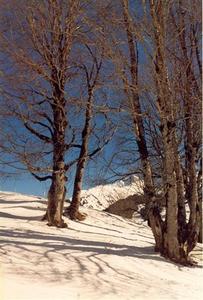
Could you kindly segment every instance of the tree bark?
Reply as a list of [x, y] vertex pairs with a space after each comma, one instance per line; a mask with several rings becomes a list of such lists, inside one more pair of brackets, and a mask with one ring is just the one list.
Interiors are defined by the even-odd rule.
[[[65, 151], [65, 131], [67, 124], [65, 113], [65, 100], [59, 101], [58, 106], [60, 102], [60, 108], [55, 108], [54, 115], [54, 126], [55, 124], [53, 143], [53, 165], [52, 182], [48, 194], [48, 205], [47, 209], [48, 225], [52, 226], [63, 227], [67, 227], [62, 219], [63, 207], [66, 193], [65, 182], [66, 184], [65, 167], [64, 159]], [[63, 110], [61, 107], [62, 104]]]
[[145, 132], [143, 124], [143, 119], [141, 107], [139, 98], [138, 85], [138, 60], [137, 43], [134, 38], [131, 24], [131, 20], [129, 12], [128, 4], [128, 0], [123, 0], [123, 11], [124, 23], [127, 36], [128, 46], [130, 57], [130, 62], [131, 84], [132, 87], [130, 92], [131, 96], [131, 107], [132, 117], [134, 125], [134, 130], [139, 153], [141, 161], [144, 178], [144, 193], [146, 201], [145, 215], [148, 220], [154, 235], [156, 245], [155, 246], [156, 251], [160, 250], [161, 244], [160, 233], [162, 230], [162, 224], [158, 206], [156, 204], [156, 200], [153, 180], [152, 175], [152, 168], [149, 159], [149, 155], [146, 141], [145, 136]]
[[184, 181], [181, 163], [180, 160], [178, 153], [178, 146], [176, 142], [174, 146], [175, 148], [174, 154], [175, 162], [176, 182], [177, 187], [177, 191], [178, 211], [178, 239], [181, 244], [184, 244], [187, 238], [186, 216], [185, 199], [184, 185]]
[[[58, 77], [58, 69], [53, 67], [52, 74], [53, 103], [52, 105], [53, 115], [53, 165], [52, 182], [48, 194], [48, 204], [47, 211], [48, 225], [51, 226], [63, 227], [67, 227], [62, 218], [64, 203], [66, 192], [66, 188], [65, 186], [66, 180], [65, 171], [66, 173], [64, 160], [65, 158], [65, 147], [66, 149], [65, 140], [65, 136], [67, 124], [66, 114], [65, 109], [65, 105], [66, 101], [64, 97], [65, 76], [61, 70], [61, 75], [62, 76]], [[63, 65], [61, 61], [61, 69]]]
[[[201, 225], [200, 207], [200, 203], [198, 197], [198, 181], [196, 168], [197, 150], [199, 147], [199, 143], [201, 143], [195, 136], [197, 128], [195, 128], [196, 118], [197, 118], [196, 113], [198, 108], [201, 109], [201, 99], [199, 94], [199, 90], [195, 76], [192, 61], [188, 54], [186, 36], [185, 12], [182, 4], [182, 0], [179, 0], [179, 8], [178, 12], [179, 20], [179, 38], [180, 48], [182, 52], [184, 70], [185, 74], [185, 79], [183, 82], [183, 97], [184, 105], [185, 127], [185, 146], [186, 164], [185, 164], [187, 180], [186, 181], [186, 197], [189, 205], [190, 211], [190, 215], [188, 224], [187, 229], [187, 252], [189, 253], [195, 246], [198, 240], [199, 233]], [[198, 46], [196, 42], [196, 51], [198, 50]], [[194, 101], [197, 103], [194, 106]], [[195, 91], [195, 97], [193, 96]], [[201, 131], [200, 127], [198, 131]]]
[[202, 233], [203, 229], [202, 216], [202, 199], [203, 201], [202, 196], [202, 159], [200, 159], [200, 163], [198, 175], [197, 180], [198, 195], [198, 199], [200, 212], [200, 225], [198, 241], [199, 243], [203, 243], [203, 238], [202, 240], [203, 236]]
[[[166, 63], [165, 42], [165, 24], [167, 8], [167, 4], [163, 2], [159, 1], [155, 9], [155, 4], [154, 0], [150, 0], [150, 10], [154, 31], [154, 38], [156, 50], [156, 58], [154, 63], [155, 67], [155, 79], [157, 91], [157, 108], [159, 112], [161, 124], [160, 127], [163, 141], [164, 161], [164, 176], [163, 178], [166, 202], [166, 217], [162, 231], [162, 249], [160, 249], [161, 254], [172, 260], [183, 264], [188, 263], [188, 253], [185, 247], [185, 243], [182, 243], [183, 237], [179, 235], [184, 233], [182, 221], [182, 218], [185, 218], [182, 200], [182, 177], [179, 162], [179, 156], [176, 141], [176, 126], [174, 118], [174, 112], [172, 94], [171, 94]], [[180, 184], [177, 180], [181, 180]]]
[[69, 11], [65, 18], [65, 23], [63, 20], [60, 9], [61, 9], [58, 3], [54, 1], [52, 4], [53, 16], [53, 31], [50, 33], [51, 37], [51, 82], [53, 94], [53, 101], [51, 105], [53, 113], [53, 165], [52, 182], [48, 194], [48, 205], [47, 209], [48, 225], [60, 227], [67, 227], [62, 218], [64, 203], [66, 192], [66, 186], [65, 188], [66, 178], [65, 174], [67, 170], [65, 163], [65, 155], [66, 145], [65, 140], [66, 130], [68, 122], [66, 112], [65, 85], [68, 79], [67, 72], [67, 63], [71, 49], [74, 37], [74, 33], [76, 29], [76, 21], [78, 14], [79, 2], [74, 0], [70, 1]]
[[90, 133], [90, 129], [92, 114], [93, 94], [93, 90], [90, 86], [89, 88], [88, 95], [89, 93], [86, 109], [85, 125], [82, 134], [82, 141], [81, 148], [78, 161], [76, 168], [76, 174], [74, 182], [74, 186], [73, 195], [69, 210], [69, 214], [71, 219], [76, 220], [80, 220], [80, 221], [85, 219], [86, 215], [79, 212], [80, 199], [82, 186], [82, 181], [84, 173], [85, 164], [87, 159], [88, 151], [88, 144]]
[[63, 210], [66, 191], [65, 186], [65, 179], [64, 181], [65, 176], [61, 164], [57, 164], [58, 166], [58, 174], [56, 175], [53, 174], [53, 178], [48, 194], [48, 202], [47, 213], [48, 225], [51, 226], [61, 227], [62, 228], [67, 227], [67, 224], [63, 221], [62, 216]]

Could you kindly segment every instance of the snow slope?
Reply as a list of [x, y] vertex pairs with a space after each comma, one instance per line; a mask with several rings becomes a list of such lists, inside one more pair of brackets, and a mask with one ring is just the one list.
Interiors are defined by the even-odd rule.
[[197, 267], [191, 268], [176, 265], [155, 254], [153, 250], [153, 239], [150, 229], [139, 219], [134, 223], [113, 215], [93, 209], [82, 208], [83, 211], [88, 213], [88, 218], [82, 223], [67, 220], [69, 229], [58, 229], [46, 226], [40, 219], [44, 212], [46, 200], [32, 196], [28, 196], [12, 193], [0, 192], [0, 268], [1, 282], [0, 299], [5, 300], [77, 300], [116, 300], [128, 300], [132, 299], [137, 300], [192, 299], [197, 300], [202, 298], [203, 292], [203, 273], [200, 260]]

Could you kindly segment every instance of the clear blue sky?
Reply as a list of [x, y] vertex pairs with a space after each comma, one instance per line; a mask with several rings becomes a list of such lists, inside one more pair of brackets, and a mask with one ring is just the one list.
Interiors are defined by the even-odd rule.
[[49, 182], [40, 182], [36, 180], [28, 174], [26, 175], [25, 175], [13, 178], [1, 178], [0, 181], [0, 191], [8, 191], [20, 193], [24, 194], [28, 194], [40, 196], [46, 196], [49, 186]]
[[[40, 182], [35, 179], [29, 174], [25, 174], [19, 177], [17, 176], [9, 178], [4, 178], [0, 177], [0, 191], [10, 191], [20, 193], [29, 194], [33, 195], [46, 196], [49, 188], [50, 182], [51, 181], [41, 182]], [[73, 182], [73, 176], [69, 176], [68, 193], [68, 197], [71, 197]], [[117, 150], [112, 148], [114, 148], [112, 144], [107, 146], [107, 147], [104, 152], [108, 152], [108, 156], [112, 154], [113, 151]], [[140, 48], [138, 49], [141, 62], [144, 61], [144, 53], [143, 49]], [[96, 177], [96, 174], [93, 174], [93, 172], [94, 168], [89, 170], [90, 173], [92, 178]], [[139, 0], [134, 10], [139, 12], [137, 8], [141, 8]], [[130, 1], [130, 5], [132, 8], [132, 5], [136, 3], [134, 1]], [[85, 184], [84, 187], [87, 188], [89, 184]]]

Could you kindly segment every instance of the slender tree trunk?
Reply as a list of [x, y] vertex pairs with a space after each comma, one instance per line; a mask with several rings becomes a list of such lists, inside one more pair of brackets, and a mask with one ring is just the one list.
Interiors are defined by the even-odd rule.
[[144, 129], [143, 122], [143, 118], [139, 99], [138, 86], [138, 58], [136, 46], [136, 42], [134, 40], [130, 23], [130, 18], [128, 8], [128, 0], [123, 0], [123, 10], [124, 20], [126, 31], [128, 41], [128, 45], [130, 56], [130, 66], [132, 86], [131, 93], [131, 108], [135, 134], [136, 140], [137, 143], [144, 174], [145, 192], [150, 198], [154, 195], [154, 186], [152, 176], [151, 164], [150, 164], [148, 151], [146, 142]]
[[151, 164], [150, 164], [148, 151], [145, 136], [145, 132], [143, 124], [143, 119], [139, 97], [138, 86], [138, 59], [137, 44], [134, 38], [131, 24], [131, 20], [129, 12], [128, 4], [128, 0], [123, 0], [123, 12], [125, 28], [127, 36], [129, 52], [130, 56], [130, 68], [132, 85], [131, 92], [131, 108], [136, 140], [141, 161], [144, 178], [144, 193], [146, 201], [145, 215], [148, 220], [154, 235], [156, 245], [154, 250], [159, 251], [162, 243], [162, 230], [163, 222], [162, 222], [158, 206], [155, 200], [156, 199], [155, 195]]
[[86, 215], [81, 213], [79, 210], [81, 193], [82, 187], [82, 181], [84, 173], [85, 163], [86, 160], [82, 157], [80, 157], [76, 168], [76, 174], [75, 178], [74, 185], [73, 195], [69, 210], [69, 214], [71, 219], [73, 220], [77, 220], [81, 221], [85, 219], [86, 217]]
[[82, 182], [84, 173], [85, 164], [87, 159], [88, 151], [88, 144], [90, 133], [90, 129], [92, 114], [93, 91], [94, 90], [90, 87], [89, 87], [88, 98], [86, 110], [85, 125], [82, 134], [82, 141], [80, 153], [79, 158], [76, 169], [76, 174], [74, 184], [73, 196], [69, 210], [69, 214], [71, 219], [76, 220], [84, 220], [86, 216], [85, 214], [81, 214], [79, 211], [80, 199], [82, 186]]
[[186, 221], [186, 214], [185, 201], [184, 182], [182, 168], [180, 160], [178, 153], [178, 147], [176, 142], [174, 146], [175, 148], [174, 154], [175, 160], [175, 165], [176, 179], [177, 191], [178, 211], [178, 237], [180, 244], [181, 242], [181, 247], [183, 247], [185, 242], [187, 238]]
[[195, 162], [196, 156], [196, 151], [192, 144], [192, 140], [189, 139], [192, 138], [192, 134], [191, 129], [189, 124], [189, 128], [186, 129], [188, 142], [187, 140], [187, 153], [186, 157], [188, 162], [188, 172], [187, 170], [189, 182], [188, 183], [189, 185], [187, 189], [188, 189], [188, 202], [190, 210], [190, 214], [188, 226], [188, 237], [187, 239], [188, 253], [193, 250], [198, 240], [200, 225], [200, 210], [198, 198], [197, 177], [196, 170], [196, 166]]

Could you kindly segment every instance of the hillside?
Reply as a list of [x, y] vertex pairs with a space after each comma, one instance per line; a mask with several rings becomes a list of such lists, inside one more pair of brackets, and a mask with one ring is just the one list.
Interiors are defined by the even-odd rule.
[[1, 219], [0, 226], [1, 243], [0, 254], [1, 292], [0, 299], [9, 300], [77, 300], [100, 300], [130, 299], [143, 300], [148, 299], [152, 300], [173, 299], [186, 300], [192, 299], [197, 300], [202, 298], [203, 290], [202, 282], [203, 274], [200, 258], [200, 245], [196, 257], [198, 263], [197, 267], [189, 268], [176, 265], [155, 254], [153, 249], [154, 241], [150, 230], [144, 222], [137, 216], [135, 223], [114, 215], [82, 206], [82, 210], [88, 214], [88, 218], [82, 223], [67, 220], [69, 229], [58, 229], [46, 226], [40, 219], [45, 210], [46, 199], [7, 192], [0, 192], [0, 215]]

